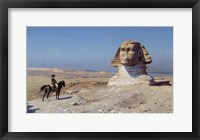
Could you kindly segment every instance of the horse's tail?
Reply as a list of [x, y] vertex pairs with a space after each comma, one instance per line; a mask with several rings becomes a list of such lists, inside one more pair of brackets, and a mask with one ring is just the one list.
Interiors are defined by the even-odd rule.
[[39, 92], [43, 91], [44, 89], [47, 85], [44, 85], [41, 87]]

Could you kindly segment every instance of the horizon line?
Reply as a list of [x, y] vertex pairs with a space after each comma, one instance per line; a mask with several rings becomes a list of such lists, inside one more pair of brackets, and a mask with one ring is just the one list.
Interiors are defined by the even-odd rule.
[[[27, 67], [27, 69], [31, 68], [40, 69], [56, 69], [70, 71], [87, 71], [100, 72], [104, 71], [105, 72], [114, 72], [116, 71], [102, 70], [97, 71], [99, 70], [89, 69], [67, 69], [52, 67]], [[163, 74], [173, 74], [173, 70], [172, 72], [164, 72], [152, 71], [148, 71], [148, 73], [152, 73]]]

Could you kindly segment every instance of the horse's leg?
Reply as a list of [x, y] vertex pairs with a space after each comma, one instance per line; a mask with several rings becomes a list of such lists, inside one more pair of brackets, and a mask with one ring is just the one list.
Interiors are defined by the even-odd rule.
[[55, 91], [56, 95], [56, 100], [57, 98], [57, 91]]
[[56, 93], [56, 100], [57, 98], [57, 91], [55, 91]]
[[58, 93], [58, 100], [60, 100], [59, 95], [59, 90]]
[[57, 98], [55, 99], [59, 100], [58, 90], [57, 92], [56, 90], [56, 96]]
[[43, 102], [44, 100], [44, 98], [47, 92], [46, 89], [43, 95], [42, 100]]
[[57, 88], [56, 93], [56, 99], [59, 100], [59, 90]]
[[47, 100], [51, 91], [50, 89], [47, 94]]
[[60, 100], [59, 96], [60, 94], [60, 89], [58, 89], [58, 100]]

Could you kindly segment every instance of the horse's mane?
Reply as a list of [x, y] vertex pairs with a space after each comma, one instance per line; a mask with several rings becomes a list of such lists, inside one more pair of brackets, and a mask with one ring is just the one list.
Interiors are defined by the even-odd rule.
[[58, 83], [58, 84], [61, 83], [59, 84], [64, 83], [66, 82], [63, 80]]

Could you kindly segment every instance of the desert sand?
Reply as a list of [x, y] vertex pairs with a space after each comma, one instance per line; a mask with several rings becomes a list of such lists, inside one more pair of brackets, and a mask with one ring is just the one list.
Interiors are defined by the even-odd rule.
[[98, 72], [88, 71], [84, 72], [78, 71], [71, 71], [72, 75], [68, 76], [67, 71], [58, 71], [56, 79], [57, 81], [64, 80], [66, 81], [66, 87], [62, 89], [60, 98], [62, 99], [57, 101], [53, 93], [51, 93], [50, 98], [46, 99], [42, 102], [42, 93], [37, 93], [40, 87], [44, 84], [50, 83], [50, 79], [47, 75], [52, 72], [51, 71], [46, 74], [46, 76], [44, 72], [38, 71], [32, 69], [28, 71], [27, 82], [27, 112], [30, 113], [173, 113], [173, 79], [172, 75], [160, 75], [154, 77], [156, 82], [165, 81], [170, 81], [170, 85], [164, 85], [160, 84], [152, 86], [145, 84], [140, 84], [132, 86], [128, 86], [118, 87], [115, 86], [111, 87], [107, 87], [108, 80], [115, 74], [107, 72]]

